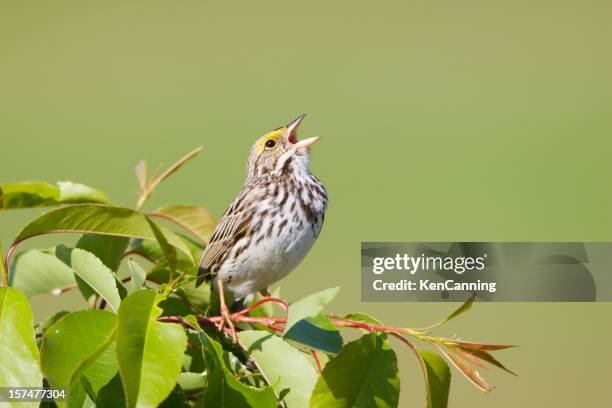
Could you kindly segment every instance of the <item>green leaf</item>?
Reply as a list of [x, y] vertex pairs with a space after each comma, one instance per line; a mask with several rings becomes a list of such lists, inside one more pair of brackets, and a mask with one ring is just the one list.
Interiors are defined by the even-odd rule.
[[159, 302], [159, 306], [162, 310], [162, 316], [186, 316], [191, 314], [192, 312], [191, 308], [179, 297], [174, 294], [170, 294], [168, 297]]
[[207, 381], [207, 376], [205, 372], [201, 373], [187, 372], [183, 372], [179, 374], [177, 381], [182, 390], [189, 395], [201, 392], [205, 388]]
[[91, 383], [84, 375], [80, 379], [81, 384], [88, 396], [89, 400], [94, 401], [96, 400], [96, 392]]
[[292, 340], [312, 348], [326, 352], [335, 354], [339, 352], [343, 343], [342, 337], [336, 328], [326, 316], [320, 314], [313, 317], [300, 320], [287, 331], [284, 332], [283, 337], [288, 340]]
[[[35, 334], [32, 319], [32, 310], [25, 295], [13, 288], [0, 288], [0, 384], [4, 387], [38, 387], [42, 386], [43, 377], [39, 365], [39, 353], [35, 341]], [[38, 403], [17, 402], [19, 403], [5, 403], [7, 407], [21, 408], [26, 407], [37, 407]]]
[[[138, 239], [132, 241], [129, 253], [132, 254], [136, 254], [148, 260], [153, 263], [160, 265], [166, 265], [166, 258], [160, 246], [157, 241], [151, 241]], [[181, 271], [193, 272], [194, 274], [197, 269], [191, 259], [200, 259], [204, 248], [187, 237], [180, 234], [175, 235], [189, 248], [192, 256], [188, 257], [182, 252], [177, 252], [177, 269]]]
[[442, 323], [448, 322], [450, 320], [462, 314], [470, 309], [477, 294], [473, 294], [471, 297], [444, 319], [443, 318]]
[[72, 260], [71, 260], [73, 248], [70, 248], [63, 245], [58, 245], [55, 252], [58, 259], [62, 260], [66, 265], [70, 267], [74, 274], [74, 278], [78, 288], [84, 299], [91, 305], [96, 295], [96, 291], [84, 280], [78, 274], [74, 272], [74, 268], [72, 268]]
[[96, 403], [97, 408], [125, 408], [125, 397], [119, 373], [117, 373], [111, 380], [98, 391]]
[[325, 367], [315, 386], [310, 403], [310, 407], [340, 408], [349, 407], [397, 407], [399, 399], [400, 382], [396, 355], [382, 335], [371, 333], [365, 335], [358, 339], [345, 345], [339, 354], [330, 360]]
[[159, 245], [155, 239], [155, 241], [136, 239], [131, 242], [129, 251], [127, 252], [131, 255], [138, 255], [152, 263], [157, 264], [164, 262], [164, 255]]
[[50, 327], [58, 321], [70, 312], [66, 311], [60, 311], [48, 317], [36, 325], [35, 331], [37, 336], [42, 336], [48, 329]]
[[[362, 313], [352, 313], [339, 317], [344, 320], [349, 320], [355, 322], [364, 323], [368, 325], [374, 326], [378, 326], [383, 325], [383, 323], [369, 315]], [[364, 328], [364, 329], [361, 331], [370, 332]]]
[[127, 407], [157, 407], [170, 393], [174, 387], [180, 370], [184, 352], [187, 345], [187, 337], [181, 325], [170, 323], [160, 323], [155, 320], [161, 313], [161, 309], [156, 305], [164, 298], [152, 291], [142, 290], [129, 295], [121, 304], [118, 316], [117, 345], [117, 354], [123, 386], [125, 391]]
[[[274, 316], [277, 309], [280, 309], [280, 307], [277, 303], [273, 302], [267, 302], [252, 310], [248, 315], [255, 317], [270, 317]], [[269, 296], [273, 298], [280, 298], [280, 286], [276, 286], [271, 292]], [[258, 292], [254, 297], [250, 305], [262, 300], [267, 297]]]
[[57, 183], [60, 190], [60, 201], [62, 204], [73, 203], [93, 203], [108, 204], [109, 200], [106, 194], [100, 191], [86, 185], [69, 181], [61, 181]]
[[11, 286], [22, 291], [29, 297], [58, 290], [75, 284], [74, 274], [71, 268], [55, 256], [56, 247], [48, 250], [32, 249], [21, 253], [16, 256], [10, 266], [10, 270], [9, 279]]
[[133, 291], [137, 291], [145, 287], [146, 277], [146, 273], [142, 267], [135, 261], [131, 257], [127, 263], [130, 271], [131, 281], [130, 281]]
[[[150, 240], [156, 240], [156, 237], [144, 215], [129, 209], [117, 207], [111, 207], [98, 205], [84, 204], [64, 207], [50, 211], [37, 218], [21, 230], [15, 240], [13, 246], [31, 237], [53, 233], [88, 233], [145, 239]], [[194, 263], [190, 250], [178, 236], [160, 226], [169, 244], [183, 252]]]
[[202, 208], [194, 206], [174, 205], [160, 208], [152, 213], [148, 214], [149, 217], [159, 218], [167, 220], [176, 224], [188, 231], [202, 242], [207, 242], [216, 226], [217, 222], [208, 211]]
[[449, 366], [441, 356], [436, 353], [428, 351], [419, 352], [425, 370], [424, 374], [425, 378], [427, 394], [427, 408], [446, 408], [448, 403], [448, 397], [450, 388], [451, 376]]
[[114, 349], [111, 345], [115, 332], [116, 317], [111, 313], [100, 310], [83, 310], [67, 314], [46, 330], [41, 342], [41, 364], [44, 372], [51, 386], [55, 388], [63, 388], [70, 391], [68, 404], [60, 403], [61, 406], [73, 406], [84, 401], [86, 394], [80, 379], [84, 374], [92, 386], [97, 389], [110, 380], [117, 370], [116, 361], [113, 369]]
[[157, 224], [147, 217], [146, 219], [150, 226], [155, 236], [161, 250], [164, 256], [166, 262], [169, 267], [171, 272], [171, 277], [176, 270], [178, 262], [177, 256], [176, 249], [169, 244], [165, 235]]
[[[74, 377], [75, 381], [69, 393], [69, 399], [68, 404], [69, 408], [96, 407], [96, 403], [92, 402], [97, 400], [96, 395], [114, 376], [118, 374], [118, 365], [116, 356], [115, 343], [111, 342], [99, 355], [93, 357], [87, 362], [87, 366], [81, 371], [77, 372]], [[93, 398], [89, 395], [93, 393]], [[86, 387], [90, 387], [89, 391]]]
[[67, 388], [80, 378], [76, 373], [82, 371], [92, 357], [97, 357], [109, 346], [114, 336], [116, 317], [110, 312], [92, 309], [73, 312], [64, 316], [46, 330], [42, 339], [41, 350], [41, 362], [43, 370], [52, 386], [56, 387]]
[[182, 284], [176, 291], [178, 295], [182, 298], [193, 308], [203, 313], [210, 304], [211, 292], [210, 284], [203, 284], [196, 287], [196, 281], [192, 279], [192, 281]]
[[71, 264], [75, 274], [81, 278], [86, 285], [101, 296], [115, 313], [118, 311], [121, 300], [117, 286], [116, 279], [114, 273], [109, 269], [94, 255], [84, 250], [75, 248], [72, 252], [71, 257]]
[[171, 392], [167, 398], [159, 405], [159, 408], [188, 408], [191, 406], [187, 404], [186, 398], [183, 392], [179, 388], [175, 387]]
[[283, 395], [288, 408], [308, 407], [310, 396], [317, 380], [317, 374], [304, 353], [295, 349], [279, 337], [262, 331], [243, 331], [238, 334], [239, 339], [244, 343], [252, 357], [277, 395]]
[[200, 340], [204, 357], [207, 364], [207, 373], [208, 385], [203, 395], [202, 407], [230, 408], [248, 408], [252, 407], [265, 408], [276, 408], [278, 405], [272, 389], [268, 387], [264, 388], [254, 388], [246, 385], [238, 381], [228, 369], [223, 359], [223, 350], [220, 344], [208, 337], [205, 332], [200, 332]]
[[330, 353], [337, 353], [342, 345], [342, 338], [336, 329], [326, 317], [320, 314], [324, 306], [330, 302], [338, 292], [339, 288], [331, 288], [311, 295], [289, 306], [288, 318], [283, 337]]
[[0, 210], [5, 209], [12, 209], [55, 206], [57, 205], [75, 203], [95, 203], [106, 204], [109, 202], [108, 197], [104, 193], [83, 184], [66, 181], [58, 182], [56, 186], [43, 182], [29, 182], [13, 183], [0, 185]]
[[[188, 340], [189, 344], [195, 345], [195, 347], [188, 347], [185, 353], [182, 365], [182, 370], [188, 372], [194, 372], [201, 373], [206, 371], [206, 364], [200, 345], [201, 341], [199, 336], [199, 331], [191, 330], [187, 330]], [[188, 316], [183, 318], [191, 323], [193, 319]]]
[[470, 298], [441, 321], [434, 324], [425, 328], [417, 329], [419, 331], [426, 332], [431, 330], [447, 322], [464, 313], [470, 309], [476, 296], [475, 292]]
[[321, 312], [324, 306], [333, 300], [340, 288], [337, 287], [324, 290], [308, 296], [290, 305], [287, 322], [285, 326], [285, 334], [289, 331], [293, 325], [303, 319], [315, 317]]
[[79, 240], [76, 245], [76, 247], [87, 251], [93, 254], [103, 262], [107, 267], [113, 271], [117, 271], [121, 262], [123, 254], [129, 245], [129, 238], [124, 237], [89, 234], [84, 234]]

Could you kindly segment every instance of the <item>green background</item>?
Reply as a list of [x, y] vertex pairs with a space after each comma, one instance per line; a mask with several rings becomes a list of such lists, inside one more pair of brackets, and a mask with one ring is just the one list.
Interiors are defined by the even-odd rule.
[[[354, 1], [264, 2], [151, 1], [145, 2], [28, 2], [0, 1], [0, 181], [74, 179], [106, 190], [117, 205], [133, 206], [137, 196], [132, 167], [138, 159], [167, 164], [197, 145], [206, 146], [200, 157], [160, 187], [148, 208], [171, 203], [199, 204], [219, 216], [242, 185], [248, 149], [257, 137], [307, 111], [301, 136], [322, 135], [313, 152], [313, 171], [327, 186], [331, 199], [324, 229], [310, 256], [282, 284], [284, 296], [292, 300], [322, 288], [340, 285], [343, 289], [331, 308], [335, 311], [366, 311], [388, 323], [416, 327], [433, 322], [449, 310], [450, 304], [360, 303], [359, 241], [612, 241], [610, 172], [612, 148], [612, 59], [609, 1], [542, 2], [524, 1], [358, 2]], [[440, 331], [470, 339], [520, 344], [521, 348], [497, 353], [520, 376], [516, 378], [494, 369], [484, 374], [497, 387], [490, 396], [482, 395], [454, 370], [451, 407], [602, 406], [609, 404], [612, 304], [513, 304], [481, 304]], [[402, 407], [423, 406], [423, 385], [416, 361], [408, 349], [397, 344], [402, 374]], [[20, 227], [40, 211], [0, 212], [0, 237], [6, 248]], [[40, 299], [34, 304], [37, 318], [47, 314], [61, 301]], [[42, 246], [50, 242], [40, 238], [30, 245]]]

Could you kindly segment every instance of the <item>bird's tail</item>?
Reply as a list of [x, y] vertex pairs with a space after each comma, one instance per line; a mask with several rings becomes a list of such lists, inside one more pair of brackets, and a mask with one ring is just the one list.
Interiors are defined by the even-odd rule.
[[207, 282], [208, 282], [213, 278], [215, 274], [207, 268], [204, 268], [200, 267], [198, 271], [196, 282], [196, 287], [199, 287], [202, 283]]

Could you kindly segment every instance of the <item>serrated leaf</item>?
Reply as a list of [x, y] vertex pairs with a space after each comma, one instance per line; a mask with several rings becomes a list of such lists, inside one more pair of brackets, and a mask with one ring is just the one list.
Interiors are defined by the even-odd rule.
[[200, 340], [202, 347], [202, 352], [207, 365], [207, 374], [208, 384], [204, 392], [203, 397], [202, 406], [221, 408], [248, 408], [252, 407], [265, 408], [276, 408], [278, 405], [272, 389], [268, 387], [264, 388], [253, 388], [238, 381], [228, 369], [223, 359], [223, 350], [220, 344], [208, 337], [205, 332], [200, 332]]
[[140, 290], [130, 295], [122, 301], [118, 314], [117, 345], [117, 354], [122, 382], [126, 397], [126, 407], [155, 407], [165, 400], [174, 388], [180, 370], [184, 352], [187, 345], [187, 337], [183, 329], [180, 325], [172, 323], [160, 323], [155, 320], [161, 313], [161, 309], [156, 305], [164, 298], [149, 290]]
[[87, 396], [80, 380], [82, 376], [86, 376], [91, 385], [97, 389], [110, 380], [117, 370], [117, 365], [114, 361], [114, 347], [110, 347], [115, 335], [116, 316], [111, 313], [100, 310], [84, 310], [71, 313], [61, 318], [46, 331], [41, 341], [41, 365], [51, 387], [69, 390], [69, 400], [64, 402], [58, 402], [60, 406], [72, 406], [82, 404]]
[[78, 203], [96, 203], [105, 204], [109, 201], [106, 194], [83, 184], [67, 181], [59, 182], [55, 185], [43, 182], [25, 182], [4, 184], [0, 185], [0, 210], [26, 208], [55, 206], [63, 204]]
[[400, 381], [396, 355], [387, 342], [382, 336], [375, 333], [369, 333], [354, 341], [346, 344], [337, 356], [333, 357], [326, 365], [315, 386], [310, 402], [310, 407], [318, 408], [373, 407], [388, 408], [397, 407], [399, 399]]
[[190, 232], [194, 236], [203, 242], [207, 242], [216, 226], [217, 222], [207, 210], [196, 206], [174, 205], [159, 208], [147, 216], [151, 217], [165, 219], [178, 225]]
[[129, 245], [129, 238], [124, 237], [89, 234], [85, 234], [77, 242], [76, 247], [87, 251], [93, 254], [103, 262], [107, 267], [113, 271], [117, 271], [121, 262], [123, 254]]
[[298, 322], [303, 319], [310, 318], [317, 316], [328, 303], [331, 302], [338, 292], [340, 288], [336, 287], [337, 288], [332, 288], [321, 291], [308, 296], [290, 305], [287, 322], [285, 326], [285, 334]]
[[[38, 217], [21, 230], [15, 240], [13, 246], [27, 239], [44, 234], [59, 233], [87, 233], [135, 238], [137, 239], [156, 240], [156, 237], [144, 215], [126, 208], [104, 206], [100, 205], [83, 204], [67, 206], [50, 211]], [[162, 227], [158, 227], [164, 234], [169, 244], [183, 252], [193, 264], [193, 260], [190, 250], [176, 235]]]
[[16, 255], [10, 266], [9, 280], [11, 285], [15, 288], [20, 290], [29, 297], [58, 290], [75, 284], [74, 274], [71, 268], [55, 256], [56, 247], [48, 250], [31, 249]]
[[96, 256], [84, 250], [75, 248], [71, 254], [71, 264], [75, 274], [80, 277], [85, 284], [104, 299], [115, 314], [118, 311], [121, 300], [115, 276], [112, 271], [105, 266]]
[[424, 373], [426, 386], [427, 404], [427, 408], [446, 408], [448, 403], [448, 397], [450, 388], [451, 376], [449, 367], [445, 360], [436, 353], [428, 351], [420, 351], [419, 355], [422, 361], [425, 372]]
[[248, 352], [255, 361], [274, 390], [277, 396], [283, 395], [287, 408], [303, 408], [308, 407], [311, 394], [318, 376], [304, 353], [292, 347], [278, 336], [261, 331], [242, 331], [237, 335], [247, 348]]
[[[0, 384], [4, 387], [42, 387], [43, 378], [39, 365], [39, 353], [35, 341], [35, 334], [32, 319], [32, 310], [25, 295], [14, 288], [0, 288]], [[38, 403], [30, 402], [17, 402], [13, 403], [5, 403], [7, 407], [21, 408], [28, 407], [37, 407]]]

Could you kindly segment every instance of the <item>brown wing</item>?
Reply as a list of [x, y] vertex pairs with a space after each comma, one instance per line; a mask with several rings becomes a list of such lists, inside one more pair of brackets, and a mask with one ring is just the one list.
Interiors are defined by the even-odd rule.
[[201, 259], [198, 272], [197, 285], [199, 285], [206, 280], [208, 280], [214, 276], [216, 272], [212, 270], [215, 265], [234, 242], [236, 236], [246, 227], [243, 225], [244, 213], [240, 211], [236, 211], [238, 206], [243, 199], [244, 191], [232, 204], [218, 223], [208, 243]]

